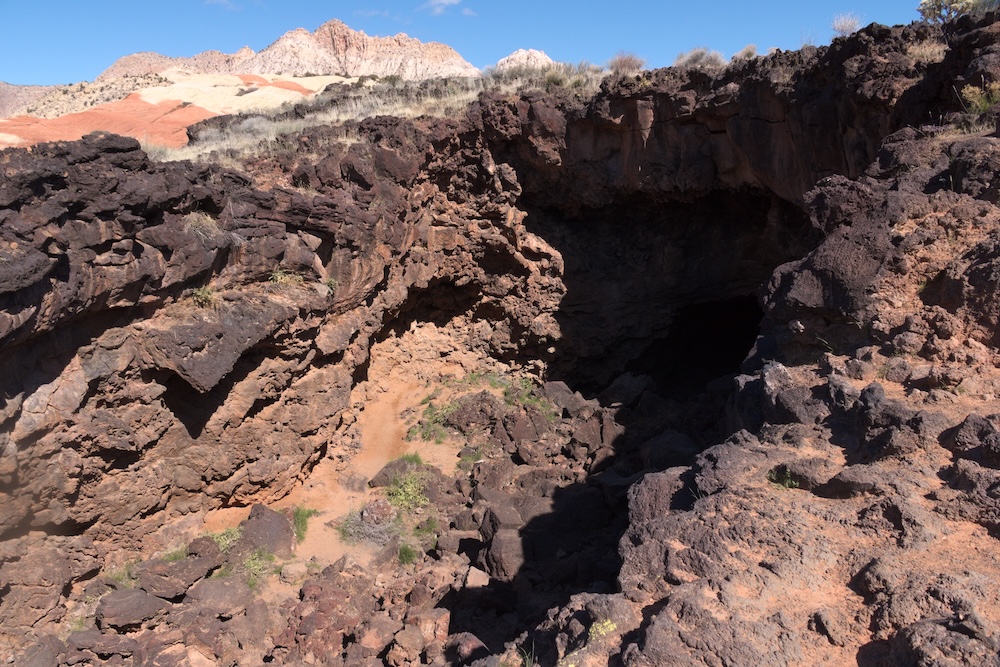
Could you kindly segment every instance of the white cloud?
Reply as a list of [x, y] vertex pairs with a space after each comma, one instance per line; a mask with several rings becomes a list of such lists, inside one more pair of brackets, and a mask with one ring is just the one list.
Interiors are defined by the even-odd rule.
[[429, 0], [421, 7], [429, 10], [434, 15], [440, 15], [444, 13], [449, 6], [458, 4], [463, 0]]
[[472, 17], [477, 15], [475, 11], [471, 9], [466, 7], [461, 10], [461, 13], [466, 16]]

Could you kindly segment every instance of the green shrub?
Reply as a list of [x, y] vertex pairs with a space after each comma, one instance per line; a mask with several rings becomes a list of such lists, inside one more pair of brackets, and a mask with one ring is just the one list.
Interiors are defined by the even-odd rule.
[[398, 555], [399, 562], [404, 565], [414, 564], [418, 560], [419, 554], [418, 550], [407, 544], [403, 544], [399, 546]]
[[414, 527], [413, 532], [414, 536], [421, 540], [430, 539], [436, 537], [438, 530], [438, 523], [436, 517], [429, 517]]
[[398, 477], [390, 484], [386, 492], [386, 497], [392, 505], [403, 511], [408, 511], [428, 505], [429, 501], [424, 492], [425, 484], [423, 476], [419, 471], [414, 471]]
[[987, 113], [991, 107], [1000, 102], [1000, 82], [993, 82], [980, 87], [969, 85], [963, 87], [960, 94], [964, 101], [968, 112], [976, 115], [981, 116]]
[[788, 489], [795, 489], [799, 488], [799, 483], [793, 476], [786, 466], [782, 465], [768, 472], [767, 478], [769, 482], [778, 486]]
[[274, 555], [262, 549], [258, 549], [244, 559], [243, 564], [243, 569], [247, 576], [247, 585], [252, 589], [256, 589], [264, 578], [275, 571], [274, 563], [275, 559]]
[[300, 506], [296, 506], [293, 510], [292, 515], [294, 530], [297, 542], [302, 542], [305, 537], [308, 525], [308, 522], [310, 518], [319, 514], [318, 510]]
[[220, 567], [215, 570], [211, 573], [210, 578], [222, 578], [227, 577], [232, 575], [233, 568], [231, 563], [225, 563]]
[[207, 536], [214, 540], [222, 553], [228, 553], [232, 546], [242, 537], [242, 529], [239, 527], [230, 527], [218, 533], [212, 533]]
[[508, 382], [503, 393], [504, 400], [507, 405], [514, 407], [519, 406], [527, 408], [532, 408], [543, 414], [550, 422], [557, 420], [561, 413], [550, 401], [539, 394], [534, 383], [530, 378], [522, 377]]
[[214, 294], [211, 288], [203, 286], [193, 290], [192, 294], [192, 298], [197, 306], [204, 308], [211, 306], [214, 302]]
[[162, 556], [162, 560], [169, 562], [175, 562], [180, 561], [186, 558], [188, 554], [187, 547], [185, 546], [166, 553]]
[[304, 280], [302, 276], [298, 274], [278, 267], [277, 269], [273, 270], [269, 277], [269, 282], [276, 285], [294, 285], [301, 284]]
[[135, 574], [134, 567], [136, 562], [129, 562], [119, 567], [109, 570], [104, 577], [119, 589], [127, 589], [134, 588], [138, 582], [138, 578]]
[[441, 445], [448, 434], [444, 424], [448, 416], [452, 414], [457, 408], [457, 404], [451, 403], [439, 407], [435, 405], [430, 396], [424, 399], [427, 403], [422, 416], [417, 425], [410, 428], [406, 436], [406, 440], [413, 440], [419, 437], [423, 441], [433, 441]]

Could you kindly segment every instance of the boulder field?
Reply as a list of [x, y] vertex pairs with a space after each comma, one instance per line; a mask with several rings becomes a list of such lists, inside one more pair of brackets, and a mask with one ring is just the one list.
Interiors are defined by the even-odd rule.
[[[967, 113], [957, 91], [999, 80], [1000, 25], [990, 18], [938, 26], [870, 27], [827, 46], [751, 59], [716, 71], [664, 69], [606, 81], [594, 96], [562, 88], [513, 95], [485, 94], [459, 118], [371, 119], [284, 137], [264, 155], [244, 156], [242, 168], [151, 160], [132, 139], [105, 134], [0, 153], [0, 656], [17, 665], [626, 665], [997, 665], [1000, 652], [997, 540], [1000, 527], [1000, 363], [996, 293], [1000, 262], [1000, 140], [984, 117]], [[274, 509], [327, 466], [376, 495], [362, 507], [322, 508], [374, 544], [365, 555], [296, 561], [295, 514]], [[367, 446], [364, 411], [390, 385], [389, 360], [428, 389], [424, 404], [394, 406], [423, 459], [452, 442], [457, 465], [436, 467], [414, 457], [398, 459], [369, 479], [352, 480], [352, 464]], [[205, 536], [208, 513], [246, 508], [240, 525]]]

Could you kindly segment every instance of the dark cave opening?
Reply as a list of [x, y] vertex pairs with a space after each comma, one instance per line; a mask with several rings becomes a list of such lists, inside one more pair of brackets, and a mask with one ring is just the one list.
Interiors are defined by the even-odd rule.
[[758, 190], [717, 191], [700, 197], [673, 198], [660, 193], [639, 192], [600, 208], [567, 211], [535, 206], [528, 200], [520, 203], [528, 212], [524, 225], [551, 245], [563, 258], [565, 269], [562, 279], [566, 291], [555, 314], [563, 337], [554, 343], [548, 366], [550, 379], [562, 380], [585, 395], [596, 396], [624, 371], [653, 376], [665, 396], [681, 399], [716, 377], [735, 373], [754, 343], [762, 314], [753, 296], [778, 265], [803, 257], [822, 237], [799, 206]]
[[652, 341], [641, 354], [626, 365], [625, 371], [650, 376], [656, 383], [657, 393], [669, 399], [682, 400], [698, 396], [712, 380], [739, 372], [742, 363], [755, 343], [763, 314], [755, 296], [747, 295], [721, 300], [689, 305], [677, 309], [668, 336]]

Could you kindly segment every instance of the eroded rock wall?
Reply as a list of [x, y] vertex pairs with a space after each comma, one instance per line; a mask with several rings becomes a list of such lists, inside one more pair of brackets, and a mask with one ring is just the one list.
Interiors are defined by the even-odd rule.
[[[947, 359], [959, 347], [990, 356], [954, 337], [962, 316], [989, 333], [995, 314], [976, 286], [991, 284], [988, 245], [933, 278], [926, 316], [907, 320], [886, 286], [923, 258], [892, 229], [933, 213], [957, 222], [967, 214], [989, 220], [991, 169], [982, 148], [959, 142], [945, 149], [899, 133], [879, 151], [888, 133], [954, 106], [951, 83], [982, 73], [995, 47], [994, 26], [964, 23], [937, 60], [920, 58], [908, 46], [938, 40], [934, 27], [870, 28], [831, 47], [756, 60], [720, 73], [660, 71], [607, 85], [593, 100], [564, 94], [485, 97], [461, 120], [363, 121], [353, 144], [328, 128], [315, 128], [283, 143], [294, 148], [248, 165], [250, 175], [184, 163], [154, 165], [131, 140], [107, 136], [0, 153], [0, 279], [3, 404], [0, 408], [0, 537], [4, 538], [0, 619], [11, 643], [59, 618], [64, 591], [92, 573], [110, 548], [155, 549], [204, 509], [279, 498], [322, 457], [346, 457], [337, 440], [350, 388], [365, 373], [370, 344], [405, 319], [468, 317], [468, 343], [496, 357], [599, 383], [669, 330], [677, 308], [749, 294], [779, 265], [764, 298], [766, 320], [757, 358], [805, 367], [765, 366], [759, 375], [740, 378], [721, 440], [691, 465], [650, 476], [630, 492], [632, 524], [622, 545], [619, 595], [575, 599], [536, 630], [564, 655], [570, 645], [639, 665], [688, 651], [692, 661], [760, 655], [746, 636], [782, 638], [768, 649], [807, 660], [823, 643], [780, 615], [783, 599], [742, 600], [770, 583], [811, 581], [814, 570], [787, 569], [787, 553], [816, 553], [816, 569], [855, 542], [844, 535], [796, 537], [822, 519], [860, 512], [863, 529], [877, 535], [887, 521], [903, 546], [925, 542], [906, 532], [926, 508], [886, 492], [877, 508], [855, 499], [890, 483], [857, 466], [911, 455], [915, 443], [934, 441], [951, 417], [919, 419], [872, 389], [846, 386], [836, 375], [869, 381], [879, 372], [861, 342], [886, 343]], [[886, 620], [874, 638], [835, 614], [815, 610], [810, 622], [846, 656], [862, 642], [899, 652], [919, 650], [921, 614]], [[610, 480], [616, 505], [632, 482], [676, 459], [634, 452]], [[794, 504], [777, 503], [770, 475], [825, 489], [803, 515]], [[593, 649], [570, 619], [587, 604], [596, 624], [625, 604], [633, 621], [594, 634]], [[690, 629], [723, 622], [708, 593], [733, 596], [725, 612], [745, 619], [715, 629], [732, 640], [703, 647]], [[546, 460], [568, 465], [569, 428], [557, 452], [526, 447], [483, 473]], [[843, 454], [822, 425], [832, 414], [853, 425], [846, 435], [879, 451]], [[640, 382], [617, 407], [665, 413], [670, 409]], [[880, 548], [875, 539], [828, 577], [837, 586]], [[885, 372], [938, 386], [957, 384], [917, 364]], [[948, 500], [956, 516], [992, 516], [980, 498]], [[961, 484], [985, 490], [989, 477], [971, 463], [955, 468]], [[54, 558], [51, 579], [26, 566], [38, 552]], [[726, 573], [756, 563], [768, 571], [731, 583]], [[858, 591], [874, 599], [894, 588], [873, 579]], [[824, 348], [853, 357], [810, 366]], [[585, 477], [592, 462], [584, 446], [574, 473]], [[705, 516], [733, 517], [727, 526], [705, 527]], [[736, 547], [718, 563], [715, 548], [727, 540]], [[933, 449], [923, 465], [943, 464], [946, 455]]]

